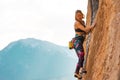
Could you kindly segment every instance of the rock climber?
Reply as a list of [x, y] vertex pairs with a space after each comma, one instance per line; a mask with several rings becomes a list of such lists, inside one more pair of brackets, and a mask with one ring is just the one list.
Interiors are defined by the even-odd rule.
[[76, 53], [78, 57], [78, 62], [76, 66], [76, 71], [75, 69], [74, 77], [79, 78], [77, 79], [81, 79], [82, 75], [81, 77], [80, 73], [83, 73], [87, 71], [83, 68], [84, 56], [85, 53], [84, 52], [83, 44], [85, 37], [86, 34], [93, 29], [96, 23], [97, 22], [92, 22], [94, 23], [90, 26], [86, 26], [84, 20], [83, 21], [84, 15], [81, 10], [76, 10], [75, 15], [75, 21], [74, 25], [75, 33], [75, 39], [73, 45], [74, 43], [74, 48]]

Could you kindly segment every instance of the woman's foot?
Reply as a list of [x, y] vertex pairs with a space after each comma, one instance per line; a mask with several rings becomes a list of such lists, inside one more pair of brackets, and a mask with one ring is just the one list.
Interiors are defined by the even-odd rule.
[[82, 79], [82, 76], [80, 74], [76, 73], [75, 72], [74, 77], [75, 77], [79, 79]]
[[83, 67], [81, 71], [79, 72], [81, 73], [85, 73], [86, 75], [87, 72]]

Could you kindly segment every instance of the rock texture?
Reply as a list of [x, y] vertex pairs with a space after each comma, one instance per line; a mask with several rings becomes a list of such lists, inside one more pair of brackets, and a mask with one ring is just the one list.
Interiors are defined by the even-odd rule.
[[120, 80], [120, 0], [88, 0], [88, 6], [87, 21], [87, 25], [90, 25], [93, 21], [94, 17], [96, 19], [97, 23], [94, 29], [91, 33], [91, 39], [90, 43], [88, 56], [87, 61], [86, 68], [88, 72], [87, 73], [84, 77], [84, 80]]

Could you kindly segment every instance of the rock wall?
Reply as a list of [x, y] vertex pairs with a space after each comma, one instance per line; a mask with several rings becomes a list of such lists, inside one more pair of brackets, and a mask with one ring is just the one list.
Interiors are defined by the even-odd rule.
[[88, 0], [88, 6], [87, 21], [87, 25], [90, 25], [93, 21], [93, 19], [96, 19], [97, 23], [94, 29], [91, 33], [91, 39], [89, 45], [89, 49], [87, 61], [86, 67], [87, 71], [87, 73], [84, 77], [84, 80], [120, 80], [120, 0]]

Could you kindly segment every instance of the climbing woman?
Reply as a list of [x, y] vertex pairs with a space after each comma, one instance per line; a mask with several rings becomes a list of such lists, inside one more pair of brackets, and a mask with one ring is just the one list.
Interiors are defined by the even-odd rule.
[[85, 26], [85, 24], [83, 20], [84, 16], [84, 15], [81, 10], [76, 10], [75, 15], [75, 21], [74, 25], [75, 33], [74, 48], [78, 57], [78, 61], [75, 72], [74, 76], [79, 79], [81, 79], [81, 77], [80, 73], [82, 73], [86, 72], [83, 68], [84, 55], [85, 53], [84, 54], [83, 44], [85, 37], [86, 34], [94, 28], [95, 24], [94, 22], [91, 26]]

